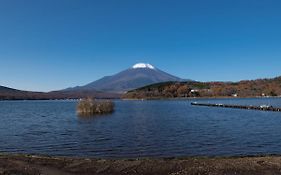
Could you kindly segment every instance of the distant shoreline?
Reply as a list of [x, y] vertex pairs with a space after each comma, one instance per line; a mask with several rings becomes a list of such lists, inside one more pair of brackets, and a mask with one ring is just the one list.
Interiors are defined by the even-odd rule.
[[257, 96], [255, 97], [183, 97], [167, 98], [142, 98], [144, 99], [138, 98], [121, 98], [121, 100], [126, 100], [130, 101], [130, 100], [134, 101], [134, 100], [138, 101], [147, 100], [183, 100], [187, 99], [185, 100], [200, 99], [262, 99], [277, 98], [281, 98], [281, 96], [269, 96], [267, 97]]
[[[253, 97], [225, 97], [221, 96], [223, 97], [183, 97], [165, 98], [97, 98], [103, 100], [109, 99], [107, 100], [116, 100], [131, 101], [135, 101], [152, 100], [184, 100], [201, 99], [199, 100], [206, 99], [264, 99], [277, 98], [281, 98], [281, 96], [273, 96], [263, 97], [259, 96]], [[71, 99], [0, 99], [0, 101], [76, 101], [80, 99], [78, 98], [75, 98]]]
[[86, 174], [99, 174], [103, 175], [107, 174], [116, 175], [121, 175], [125, 174], [136, 175], [140, 174], [145, 175], [157, 174], [166, 175], [179, 175], [212, 174], [216, 175], [231, 174], [247, 175], [274, 174], [281, 174], [281, 156], [270, 155], [266, 156], [256, 156], [234, 157], [196, 157], [174, 158], [151, 158], [129, 159], [104, 159], [86, 158], [64, 157], [42, 156], [36, 155], [14, 154], [2, 154], [0, 156], [0, 174], [27, 174], [62, 175], [77, 174], [81, 175]]

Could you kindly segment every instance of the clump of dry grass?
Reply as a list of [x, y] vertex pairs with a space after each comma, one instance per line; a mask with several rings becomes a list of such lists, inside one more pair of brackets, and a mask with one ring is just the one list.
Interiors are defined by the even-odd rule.
[[112, 101], [108, 100], [96, 100], [89, 98], [88, 99], [84, 99], [80, 100], [77, 106], [77, 113], [80, 115], [84, 116], [95, 115], [111, 113], [114, 111], [114, 104]]

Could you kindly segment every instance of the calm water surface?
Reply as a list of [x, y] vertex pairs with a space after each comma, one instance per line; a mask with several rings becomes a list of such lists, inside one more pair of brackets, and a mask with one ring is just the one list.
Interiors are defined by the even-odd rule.
[[214, 103], [259, 105], [266, 104], [276, 106], [281, 106], [281, 99], [277, 98], [273, 99], [267, 98], [261, 99], [238, 99], [186, 100], [144, 101], [115, 101], [116, 107], [116, 111], [112, 114], [100, 117], [84, 118], [78, 117], [75, 111], [76, 101], [4, 101], [0, 102], [0, 152], [19, 153], [44, 154], [63, 156], [102, 157], [120, 158], [139, 157], [159, 157], [182, 156], [222, 156], [276, 154], [281, 154], [281, 113], [275, 112], [251, 111], [245, 110], [203, 107], [191, 106], [189, 102], [193, 101]]

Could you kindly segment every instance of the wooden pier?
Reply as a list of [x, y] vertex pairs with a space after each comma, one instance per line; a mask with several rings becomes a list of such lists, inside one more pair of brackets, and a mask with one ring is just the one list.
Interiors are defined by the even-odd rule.
[[216, 107], [227, 108], [233, 108], [240, 109], [253, 110], [268, 111], [281, 112], [281, 108], [277, 108], [272, 106], [263, 105], [259, 106], [251, 106], [235, 105], [222, 104], [218, 104], [202, 103], [192, 102], [191, 105], [198, 106]]

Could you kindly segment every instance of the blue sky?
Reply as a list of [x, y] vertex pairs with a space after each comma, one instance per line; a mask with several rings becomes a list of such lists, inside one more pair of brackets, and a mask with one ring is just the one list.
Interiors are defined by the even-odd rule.
[[267, 77], [281, 76], [281, 0], [275, 0], [181, 0], [74, 0], [0, 0], [0, 85], [26, 90], [49, 91], [79, 85], [83, 85], [107, 75], [111, 75], [129, 67], [138, 62], [146, 62], [177, 76], [202, 81], [236, 81], [244, 79], [253, 79]]

